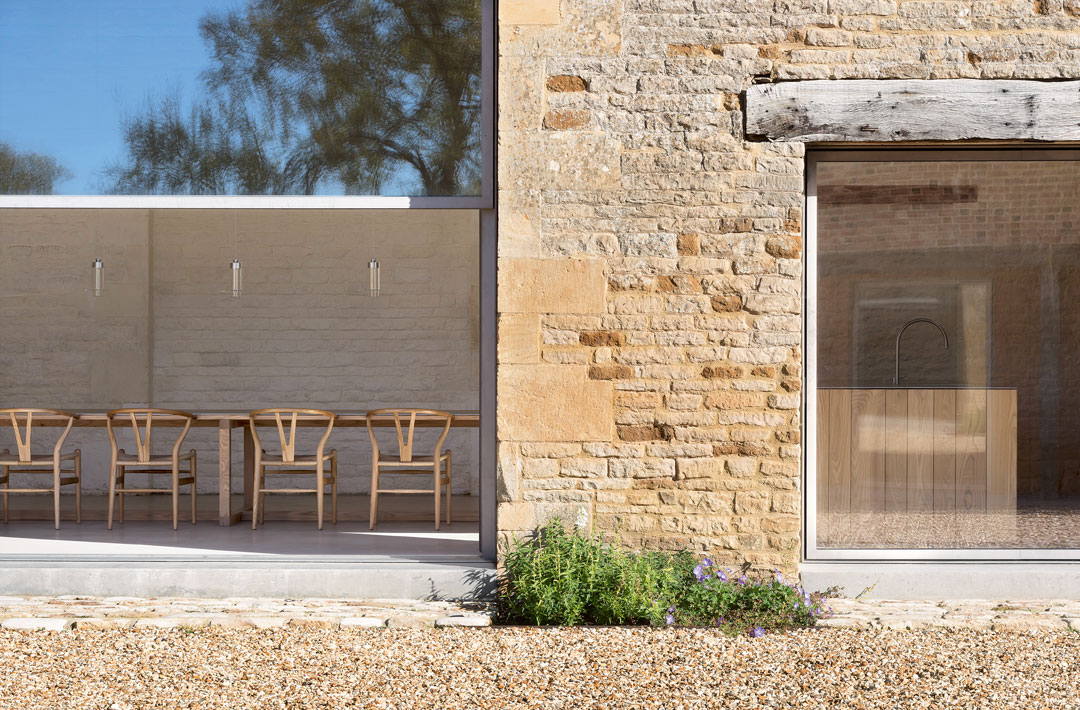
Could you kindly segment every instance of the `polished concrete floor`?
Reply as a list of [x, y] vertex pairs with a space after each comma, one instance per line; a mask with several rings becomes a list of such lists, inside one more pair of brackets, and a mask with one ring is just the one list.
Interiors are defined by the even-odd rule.
[[224, 527], [211, 523], [182, 523], [176, 532], [166, 522], [128, 522], [109, 531], [100, 522], [64, 523], [59, 531], [46, 521], [23, 521], [0, 525], [0, 558], [35, 558], [59, 556], [88, 556], [174, 559], [303, 556], [346, 560], [350, 558], [380, 559], [473, 558], [478, 555], [478, 524], [474, 522], [457, 522], [436, 532], [432, 523], [400, 522], [380, 523], [374, 531], [369, 531], [366, 523], [327, 523], [320, 532], [313, 522], [269, 521], [255, 531], [247, 524]]

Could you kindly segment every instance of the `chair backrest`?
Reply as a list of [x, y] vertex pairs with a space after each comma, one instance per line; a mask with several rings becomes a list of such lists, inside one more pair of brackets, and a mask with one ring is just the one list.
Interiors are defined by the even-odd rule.
[[0, 410], [0, 418], [8, 418], [14, 431], [18, 457], [21, 462], [29, 462], [31, 458], [31, 447], [34, 415], [39, 415], [39, 419], [51, 417], [66, 420], [66, 426], [54, 445], [53, 455], [56, 460], [60, 455], [62, 446], [74, 422], [79, 415], [59, 410], [36, 408], [9, 408]]
[[[373, 428], [373, 420], [392, 417], [396, 432], [398, 447], [398, 455], [401, 462], [407, 463], [413, 461], [413, 441], [418, 416], [435, 420], [436, 425], [441, 424], [442, 430], [434, 448], [434, 457], [437, 461], [442, 452], [443, 444], [451, 426], [453, 415], [449, 412], [426, 409], [392, 408], [373, 410], [367, 413], [367, 428], [375, 456], [379, 456], [379, 446]], [[402, 421], [403, 417], [408, 417], [404, 431]]]
[[[283, 462], [295, 462], [296, 432], [297, 426], [312, 426], [325, 420], [325, 430], [317, 446], [316, 457], [322, 457], [337, 415], [331, 411], [312, 409], [282, 408], [271, 408], [252, 411], [249, 415], [250, 428], [255, 446], [262, 450], [262, 443], [258, 434], [258, 426], [276, 424]], [[288, 420], [288, 434], [286, 434], [285, 424]]]
[[110, 445], [114, 453], [119, 450], [113, 423], [125, 421], [130, 424], [135, 439], [137, 460], [144, 463], [151, 459], [151, 438], [155, 419], [170, 418], [179, 418], [183, 422], [181, 431], [173, 446], [171, 455], [175, 460], [179, 455], [179, 451], [195, 417], [190, 413], [178, 410], [143, 408], [125, 408], [107, 412], [106, 421]]

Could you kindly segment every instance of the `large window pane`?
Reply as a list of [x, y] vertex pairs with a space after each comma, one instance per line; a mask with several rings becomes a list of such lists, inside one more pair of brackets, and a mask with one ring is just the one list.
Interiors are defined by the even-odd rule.
[[[303, 407], [353, 414], [390, 406], [473, 412], [479, 408], [479, 212], [472, 210], [223, 210], [217, 209], [105, 210], [0, 208], [0, 407], [43, 407], [90, 413], [123, 407], [160, 407], [203, 413], [244, 413], [260, 407]], [[330, 444], [339, 451], [344, 511], [365, 511], [356, 496], [369, 493], [371, 448], [366, 429], [338, 427]], [[76, 427], [66, 445], [83, 450], [83, 494], [93, 512], [107, 489], [110, 444], [102, 427]], [[478, 430], [454, 427], [444, 445], [453, 451], [455, 495], [479, 493]], [[185, 441], [200, 456], [199, 492], [217, 492], [218, 429], [196, 426]], [[243, 450], [238, 438], [233, 450], [234, 492], [243, 490]], [[417, 452], [433, 446], [440, 430], [428, 427], [416, 433]], [[0, 421], [0, 450], [15, 448], [13, 429], [7, 420]], [[240, 297], [232, 296], [231, 260], [240, 260], [243, 276]], [[369, 287], [369, 260], [380, 264], [381, 290], [373, 296]], [[101, 294], [95, 296], [92, 263], [101, 258], [104, 273]], [[35, 436], [35, 453], [57, 432], [44, 426]], [[391, 486], [416, 488], [432, 482], [404, 481], [393, 476]], [[463, 504], [458, 511], [462, 518], [476, 510]]]
[[1080, 413], [1080, 378], [1073, 364], [1080, 349], [1080, 214], [1080, 161], [1002, 160], [818, 162], [817, 323], [817, 543], [820, 548], [1080, 548]]
[[347, 194], [452, 196], [480, 194], [481, 0], [364, 0], [305, 2], [298, 0], [135, 0], [59, 1], [10, 0], [0, 4], [0, 194], [255, 195], [338, 195]]

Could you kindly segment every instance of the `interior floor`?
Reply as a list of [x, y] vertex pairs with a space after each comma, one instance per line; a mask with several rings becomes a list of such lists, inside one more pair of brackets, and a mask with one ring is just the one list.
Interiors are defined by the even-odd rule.
[[950, 512], [820, 513], [817, 518], [818, 548], [826, 549], [1080, 549], [1080, 497], [1055, 499], [1035, 499], [1018, 501], [1016, 512]]
[[[434, 496], [380, 494], [378, 522], [418, 522], [434, 520]], [[316, 503], [314, 495], [278, 495], [266, 494], [266, 520], [315, 521]], [[171, 496], [167, 494], [125, 496], [125, 521], [171, 521]], [[11, 494], [9, 498], [9, 521], [43, 521], [52, 519], [52, 497], [47, 494]], [[369, 519], [370, 497], [363, 494], [339, 494], [338, 522], [365, 522]], [[451, 503], [452, 521], [475, 522], [479, 520], [479, 496], [454, 495]], [[84, 522], [106, 520], [107, 496], [84, 494], [82, 501], [82, 518]], [[216, 524], [218, 517], [218, 496], [214, 494], [199, 494], [196, 502], [197, 520]], [[65, 493], [61, 500], [61, 521], [75, 521], [74, 496]], [[190, 522], [190, 498], [182, 489], [179, 502], [180, 520]], [[232, 506], [235, 511], [243, 510], [243, 496], [234, 495]], [[325, 502], [328, 520], [330, 499], [327, 495]], [[244, 519], [250, 523], [250, 512], [245, 512]]]
[[[241, 523], [225, 527], [218, 525], [217, 495], [198, 496], [198, 522], [193, 526], [189, 520], [189, 497], [180, 497], [180, 525], [175, 532], [171, 526], [171, 497], [167, 495], [131, 495], [125, 504], [125, 524], [116, 521], [111, 531], [105, 525], [106, 496], [83, 496], [83, 523], [74, 523], [74, 498], [63, 496], [61, 529], [54, 530], [50, 495], [11, 495], [9, 502], [9, 523], [0, 525], [0, 557], [12, 559], [62, 556], [123, 558], [198, 559], [249, 557], [265, 558], [298, 556], [336, 560], [459, 558], [475, 559], [479, 553], [478, 496], [455, 496], [452, 502], [453, 523], [434, 530], [432, 496], [380, 495], [378, 524], [373, 532], [368, 530], [369, 497], [365, 495], [340, 495], [338, 524], [329, 522], [329, 499], [322, 532], [316, 528], [314, 496], [267, 496], [266, 523], [252, 531], [248, 512]], [[234, 497], [234, 510], [242, 509], [242, 497]]]
[[98, 524], [64, 525], [57, 531], [46, 521], [10, 523], [0, 527], [0, 557], [15, 558], [62, 556], [100, 556], [112, 559], [133, 558], [180, 559], [255, 556], [261, 558], [279, 556], [340, 559], [359, 558], [423, 559], [432, 557], [447, 558], [476, 558], [479, 553], [478, 525], [474, 522], [457, 522], [436, 532], [431, 524], [402, 522], [380, 523], [374, 531], [368, 531], [367, 524], [351, 523], [326, 524], [320, 532], [312, 522], [273, 521], [253, 531], [249, 525], [222, 527], [214, 525], [183, 525], [176, 531], [158, 522], [129, 522], [110, 531]]

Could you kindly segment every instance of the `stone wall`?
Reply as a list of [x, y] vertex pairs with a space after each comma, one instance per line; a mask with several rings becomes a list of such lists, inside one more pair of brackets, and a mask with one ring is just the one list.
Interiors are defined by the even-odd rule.
[[[297, 406], [354, 412], [395, 405], [471, 411], [479, 407], [479, 363], [478, 214], [471, 210], [240, 210], [210, 210], [157, 210], [3, 209], [0, 218], [0, 406], [36, 406], [95, 412], [122, 406], [151, 406], [198, 411], [247, 411], [256, 407]], [[365, 429], [338, 429], [330, 443], [341, 453], [341, 492], [368, 492], [370, 485], [370, 443]], [[73, 429], [68, 442], [83, 449], [86, 492], [107, 490], [108, 443], [103, 429]], [[446, 440], [454, 452], [456, 493], [478, 490], [477, 430], [455, 429]], [[216, 492], [217, 430], [191, 430], [186, 445], [199, 450], [200, 491]], [[97, 255], [105, 262], [106, 289], [100, 298], [90, 294], [90, 264]], [[245, 264], [243, 297], [232, 299], [229, 264], [235, 254]], [[372, 256], [382, 262], [383, 295], [369, 297], [367, 263]], [[13, 447], [12, 428], [0, 426], [0, 449]], [[233, 472], [240, 477], [242, 448], [236, 434]], [[434, 430], [418, 433], [418, 447], [433, 442]], [[43, 446], [50, 431], [34, 433]]]
[[646, 549], [688, 545], [723, 559], [793, 569], [800, 557], [803, 145], [749, 141], [743, 134], [742, 94], [751, 83], [803, 79], [894, 78], [1059, 78], [1080, 76], [1080, 6], [1074, 0], [963, 2], [812, 0], [501, 0], [499, 31], [499, 529], [508, 534], [524, 532], [554, 513], [573, 519], [584, 509], [601, 529], [618, 529], [626, 542]]

